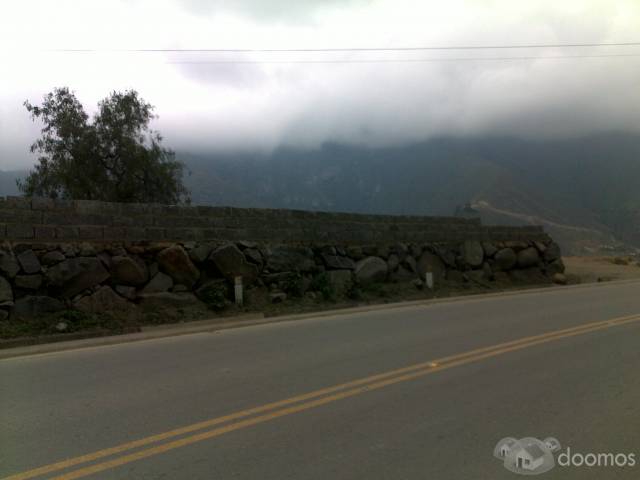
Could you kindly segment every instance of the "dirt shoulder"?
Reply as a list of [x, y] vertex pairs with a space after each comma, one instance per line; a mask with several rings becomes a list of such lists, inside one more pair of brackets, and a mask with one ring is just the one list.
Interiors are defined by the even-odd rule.
[[621, 280], [640, 278], [640, 267], [636, 258], [626, 256], [622, 257], [604, 256], [568, 256], [562, 258], [566, 268], [565, 273], [571, 283], [590, 283], [602, 281]]

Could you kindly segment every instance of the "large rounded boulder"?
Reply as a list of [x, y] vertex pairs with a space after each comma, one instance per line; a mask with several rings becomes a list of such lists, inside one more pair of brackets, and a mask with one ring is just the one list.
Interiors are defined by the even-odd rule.
[[461, 253], [465, 264], [474, 269], [479, 267], [483, 264], [484, 256], [484, 250], [481, 243], [479, 241], [471, 240], [466, 240], [462, 246]]
[[538, 251], [535, 247], [529, 247], [522, 250], [517, 253], [517, 264], [519, 268], [527, 268], [535, 266], [540, 262], [540, 257]]
[[515, 251], [511, 248], [503, 248], [496, 253], [494, 257], [495, 262], [494, 265], [494, 269], [498, 271], [507, 271], [511, 269], [515, 266], [517, 261], [517, 257]]
[[382, 282], [387, 278], [388, 269], [386, 261], [379, 257], [371, 256], [372, 257], [367, 257], [361, 260], [356, 263], [354, 272], [357, 280], [359, 283], [364, 284]]

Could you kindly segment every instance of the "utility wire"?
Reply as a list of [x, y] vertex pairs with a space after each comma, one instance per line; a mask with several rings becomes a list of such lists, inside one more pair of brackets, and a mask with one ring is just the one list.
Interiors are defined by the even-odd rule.
[[554, 48], [590, 47], [635, 46], [640, 46], [640, 42], [620, 42], [618, 43], [585, 43], [563, 44], [531, 44], [509, 45], [491, 45], [435, 46], [407, 47], [364, 47], [342, 48], [286, 48], [282, 49], [248, 48], [209, 48], [193, 49], [171, 48], [145, 49], [47, 49], [41, 50], [47, 52], [82, 53], [99, 53], [103, 52], [112, 53], [255, 53], [298, 52], [350, 52], [373, 51], [416, 51], [439, 50], [476, 50], [509, 49]]
[[191, 64], [195, 65], [200, 64], [349, 64], [394, 63], [416, 63], [439, 62], [483, 61], [536, 60], [567, 59], [600, 58], [623, 57], [640, 57], [640, 54], [604, 54], [602, 55], [570, 55], [548, 56], [523, 56], [517, 57], [513, 56], [501, 57], [462, 57], [440, 58], [406, 59], [371, 59], [319, 60], [229, 60], [209, 61], [205, 60], [201, 61], [169, 61], [164, 63], [171, 64]]

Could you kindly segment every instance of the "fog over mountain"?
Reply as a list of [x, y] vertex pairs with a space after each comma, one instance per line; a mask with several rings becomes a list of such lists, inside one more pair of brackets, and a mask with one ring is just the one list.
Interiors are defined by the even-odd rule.
[[[0, 96], [0, 169], [21, 168], [34, 162], [27, 149], [40, 128], [31, 122], [22, 104], [25, 99], [35, 103], [56, 86], [70, 86], [90, 112], [110, 91], [134, 88], [155, 106], [160, 117], [155, 124], [171, 147], [179, 151], [268, 152], [284, 147], [313, 149], [329, 142], [372, 148], [408, 145], [443, 136], [513, 136], [529, 139], [573, 138], [613, 130], [640, 132], [640, 45], [608, 45], [636, 41], [640, 28], [640, 1], [577, 0], [522, 2], [507, 0], [415, 1], [409, 0], [254, 1], [220, 2], [161, 0], [61, 2], [22, 0], [0, 15], [0, 42], [11, 47], [0, 52], [3, 68]], [[535, 48], [476, 48], [486, 46], [503, 46], [548, 45]], [[410, 48], [470, 46], [474, 48], [414, 50]], [[91, 49], [83, 52], [53, 51], [49, 49]], [[388, 48], [392, 50], [347, 50], [343, 48]], [[203, 48], [227, 51], [184, 51]], [[163, 50], [141, 52], [129, 49]]]
[[526, 224], [541, 224], [564, 244], [566, 251], [585, 252], [621, 241], [640, 246], [640, 135], [617, 133], [608, 133], [566, 140], [531, 141], [508, 137], [488, 137], [461, 139], [446, 137], [400, 147], [362, 148], [337, 144], [326, 144], [317, 150], [280, 149], [268, 155], [182, 155], [192, 173], [188, 179], [195, 203], [397, 214], [452, 215], [458, 205], [471, 202], [487, 223]]

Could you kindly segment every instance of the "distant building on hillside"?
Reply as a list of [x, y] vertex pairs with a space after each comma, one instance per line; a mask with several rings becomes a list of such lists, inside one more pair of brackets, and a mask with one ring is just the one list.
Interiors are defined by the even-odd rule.
[[457, 205], [455, 211], [454, 216], [464, 218], [480, 218], [480, 212], [473, 208], [470, 202], [468, 202], [463, 205]]

